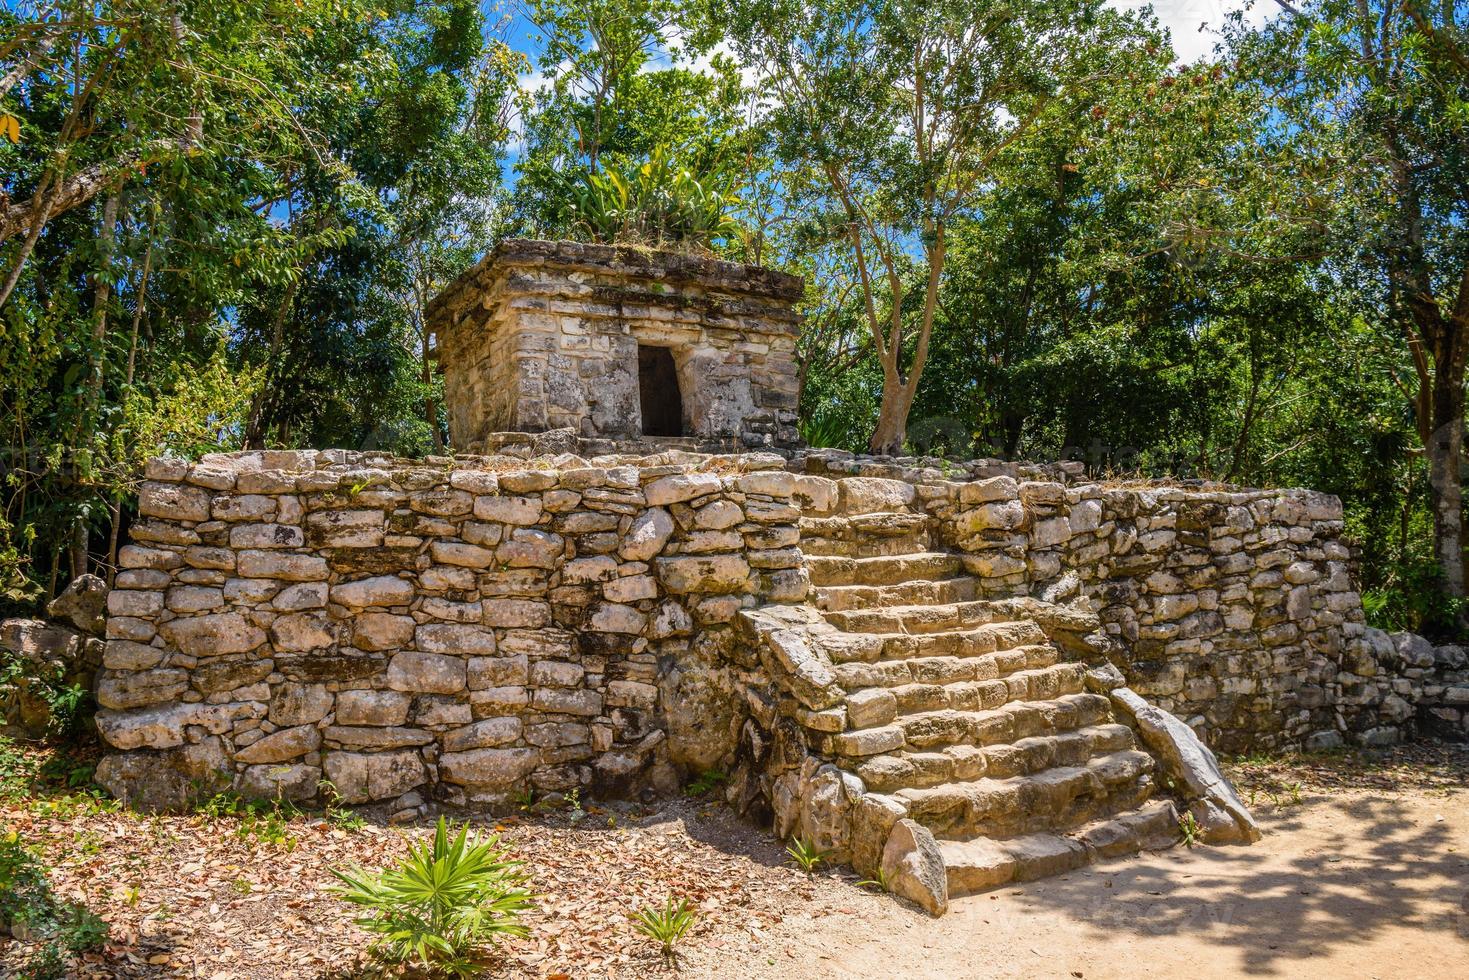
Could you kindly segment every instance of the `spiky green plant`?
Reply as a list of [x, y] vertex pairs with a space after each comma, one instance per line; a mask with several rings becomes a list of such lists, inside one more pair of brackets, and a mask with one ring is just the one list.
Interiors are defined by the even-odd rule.
[[667, 961], [676, 958], [676, 945], [692, 927], [697, 916], [687, 899], [679, 899], [676, 904], [673, 897], [669, 895], [662, 909], [652, 906], [644, 908], [634, 916], [634, 926], [638, 932], [660, 944], [662, 954]]
[[820, 851], [810, 842], [802, 839], [796, 839], [786, 849], [793, 863], [808, 874], [813, 874], [817, 868], [826, 858], [826, 852]]
[[440, 817], [431, 843], [410, 844], [409, 854], [394, 867], [371, 873], [359, 867], [331, 871], [343, 884], [334, 890], [345, 900], [369, 912], [355, 921], [377, 937], [370, 952], [382, 961], [436, 975], [470, 977], [482, 970], [487, 960], [489, 946], [501, 937], [526, 935], [526, 929], [517, 919], [535, 903], [521, 862], [509, 859], [496, 834], [484, 839], [471, 838], [467, 822], [452, 836], [445, 819]]
[[1202, 829], [1192, 812], [1186, 812], [1179, 820], [1178, 824], [1182, 844], [1189, 849], [1202, 841]]

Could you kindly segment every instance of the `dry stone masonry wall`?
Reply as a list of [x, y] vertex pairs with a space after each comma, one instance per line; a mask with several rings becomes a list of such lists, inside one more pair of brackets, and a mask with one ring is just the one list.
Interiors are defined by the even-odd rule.
[[1468, 678], [1465, 652], [1454, 646], [1435, 648], [1411, 634], [1388, 635], [1366, 626], [1360, 595], [1352, 580], [1340, 502], [1330, 495], [1304, 490], [1247, 490], [1219, 485], [1091, 484], [1077, 482], [1077, 467], [974, 463], [957, 483], [950, 466], [879, 465], [859, 457], [823, 450], [804, 459], [803, 467], [840, 477], [849, 474], [907, 480], [939, 524], [938, 535], [993, 596], [1030, 595], [1093, 613], [1100, 619], [1099, 634], [1076, 655], [1115, 663], [1136, 691], [1183, 718], [1220, 751], [1391, 743], [1422, 729], [1469, 737], [1469, 719], [1454, 703]]
[[119, 795], [146, 806], [177, 806], [191, 795], [231, 786], [254, 795], [313, 798], [324, 778], [346, 802], [392, 801], [395, 813], [413, 814], [430, 795], [451, 803], [499, 803], [524, 790], [621, 794], [677, 788], [680, 771], [714, 765], [734, 734], [720, 732], [726, 648], [737, 611], [755, 601], [798, 602], [806, 595], [788, 476], [778, 455], [598, 466], [574, 460], [475, 459], [418, 463], [337, 452], [264, 452], [151, 463], [109, 608], [98, 726], [115, 753], [100, 766], [97, 779]]
[[[983, 598], [1004, 599], [1016, 620], [1034, 621], [1063, 656], [1084, 666], [1116, 665], [1128, 687], [1180, 716], [1219, 750], [1389, 742], [1418, 727], [1461, 736], [1468, 727], [1464, 652], [1365, 628], [1335, 499], [1307, 492], [1076, 484], [1073, 469], [978, 461], [960, 468], [815, 451], [792, 454], [476, 457], [419, 461], [331, 451], [246, 453], [151, 463], [108, 609], [107, 642], [98, 689], [100, 731], [113, 749], [98, 777], [118, 794], [146, 806], [171, 806], [221, 788], [307, 800], [328, 780], [348, 802], [384, 801], [405, 816], [432, 802], [497, 803], [522, 792], [671, 792], [683, 778], [713, 768], [743, 773], [731, 784], [743, 807], [772, 807], [780, 772], [816, 764], [872, 736], [856, 731], [882, 698], [869, 691], [850, 704], [821, 645], [834, 629], [812, 599], [802, 539], [857, 497], [916, 522]], [[909, 579], [938, 574], [897, 560]]]
[[1360, 598], [1351, 584], [1339, 502], [1329, 496], [1303, 491], [1257, 491], [1022, 483], [1001, 478], [964, 485], [944, 497], [937, 508], [952, 544], [966, 554], [965, 564], [999, 592], [1026, 591], [1062, 601], [1080, 596], [1101, 617], [1103, 648], [1139, 693], [1185, 719], [1219, 749], [1230, 752], [1297, 744], [1313, 734], [1342, 731], [1358, 723], [1341, 712], [1341, 671], [1350, 670], [1365, 633]]

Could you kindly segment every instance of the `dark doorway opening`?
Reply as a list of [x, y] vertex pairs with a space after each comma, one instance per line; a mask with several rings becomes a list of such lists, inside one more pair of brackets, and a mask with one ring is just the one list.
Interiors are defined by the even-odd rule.
[[649, 436], [683, 436], [682, 400], [676, 368], [671, 350], [667, 348], [638, 345], [638, 362], [643, 435]]

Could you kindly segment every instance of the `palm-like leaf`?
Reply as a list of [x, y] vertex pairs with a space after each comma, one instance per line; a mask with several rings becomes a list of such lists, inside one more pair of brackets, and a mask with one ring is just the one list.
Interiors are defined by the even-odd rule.
[[409, 853], [397, 866], [374, 873], [358, 868], [331, 871], [342, 884], [336, 891], [345, 900], [371, 911], [356, 921], [378, 937], [373, 946], [374, 953], [389, 962], [410, 964], [426, 970], [460, 976], [472, 974], [482, 960], [481, 948], [501, 936], [523, 936], [527, 932], [517, 917], [534, 904], [521, 863], [509, 859], [496, 834], [481, 840], [471, 838], [467, 823], [451, 838], [447, 822], [441, 817], [431, 841], [409, 845]]
[[688, 169], [676, 167], [667, 149], [656, 148], [644, 162], [620, 165], [615, 162], [604, 162], [600, 171], [582, 174], [578, 179], [568, 180], [563, 191], [562, 222], [575, 234], [600, 242], [631, 242], [657, 246], [686, 243], [707, 247], [714, 239], [736, 235], [741, 227], [734, 214], [741, 203], [739, 197], [716, 188], [712, 180], [701, 181]]

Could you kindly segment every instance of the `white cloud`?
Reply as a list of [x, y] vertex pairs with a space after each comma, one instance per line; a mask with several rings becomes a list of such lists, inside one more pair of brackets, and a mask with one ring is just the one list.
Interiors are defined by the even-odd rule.
[[1217, 32], [1230, 12], [1244, 9], [1246, 24], [1258, 26], [1280, 12], [1280, 7], [1268, 0], [1152, 0], [1109, 0], [1109, 5], [1120, 10], [1135, 10], [1152, 5], [1161, 25], [1170, 31], [1175, 51], [1180, 61], [1189, 62], [1212, 54], [1218, 38]]

